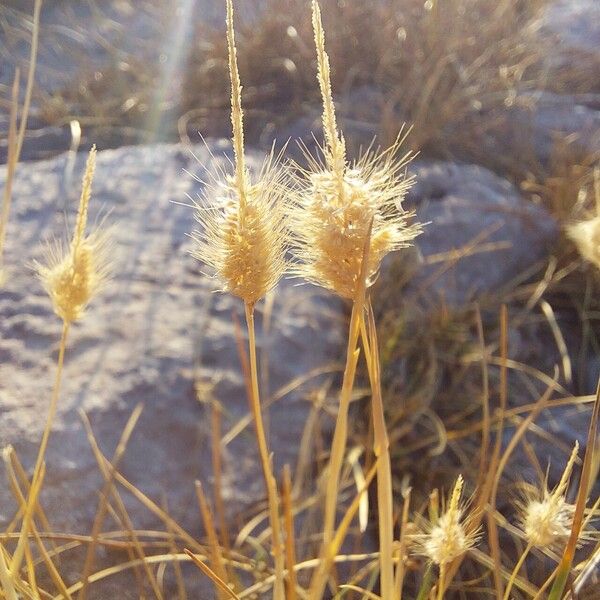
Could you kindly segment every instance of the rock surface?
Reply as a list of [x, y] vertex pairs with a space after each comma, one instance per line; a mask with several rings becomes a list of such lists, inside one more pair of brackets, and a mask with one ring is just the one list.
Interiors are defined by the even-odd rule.
[[[434, 295], [454, 306], [461, 306], [476, 297], [497, 291], [546, 258], [558, 234], [558, 226], [552, 217], [544, 210], [523, 199], [513, 185], [486, 169], [475, 165], [465, 165], [453, 163], [416, 161], [409, 168], [416, 176], [416, 183], [409, 193], [406, 207], [416, 208], [418, 220], [428, 224], [417, 241], [417, 245], [426, 262], [438, 257], [436, 261], [421, 268], [412, 286], [420, 287], [427, 282], [425, 293]], [[457, 255], [452, 265], [453, 252]], [[445, 264], [450, 259], [450, 268]], [[481, 251], [482, 245], [489, 246]]]
[[[50, 442], [42, 501], [56, 530], [87, 531], [97, 505], [100, 478], [78, 412], [87, 412], [102, 449], [111, 456], [127, 418], [138, 402], [146, 406], [122, 464], [122, 473], [159, 503], [164, 492], [175, 520], [197, 532], [199, 520], [193, 485], [195, 479], [211, 482], [210, 411], [199, 403], [195, 389], [197, 383], [202, 401], [209, 402], [212, 395], [223, 404], [225, 433], [249, 412], [236, 342], [235, 316], [243, 323], [243, 307], [229, 295], [215, 294], [216, 283], [200, 273], [201, 267], [188, 253], [192, 242], [186, 235], [194, 226], [192, 209], [176, 204], [197, 193], [200, 186], [191, 175], [204, 178], [204, 165], [212, 162], [205, 147], [193, 149], [200, 163], [180, 146], [130, 147], [99, 153], [92, 203], [93, 214], [110, 211], [108, 219], [116, 224], [116, 279], [94, 300], [82, 321], [74, 326], [69, 339], [59, 408]], [[64, 210], [71, 230], [76, 207], [79, 183], [63, 195], [65, 156], [53, 160], [18, 167], [7, 247], [8, 282], [0, 292], [0, 439], [2, 446], [13, 444], [26, 467], [32, 468], [45, 418], [55, 369], [60, 326], [41, 287], [27, 265], [43, 255], [43, 240], [65, 232]], [[312, 288], [285, 281], [277, 292], [267, 333], [258, 339], [264, 366], [268, 363], [268, 389], [272, 394], [295, 379], [336, 361], [343, 351], [344, 319], [339, 304]], [[224, 496], [231, 515], [264, 496], [251, 423], [225, 447]], [[324, 379], [320, 375], [279, 397], [270, 410], [271, 445], [278, 469], [287, 461], [295, 468], [298, 445], [310, 407], [306, 393]], [[9, 489], [3, 485], [0, 492], [0, 520], [8, 522], [14, 508]], [[130, 507], [138, 526], [154, 522], [134, 501]], [[77, 157], [74, 182], [79, 179], [85, 157]], [[214, 144], [211, 148], [218, 156], [226, 146]]]

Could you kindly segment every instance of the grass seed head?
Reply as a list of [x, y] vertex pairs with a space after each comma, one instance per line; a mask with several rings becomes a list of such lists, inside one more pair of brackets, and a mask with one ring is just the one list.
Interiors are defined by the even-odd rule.
[[289, 219], [294, 239], [295, 254], [299, 262], [295, 273], [346, 298], [354, 298], [358, 287], [363, 255], [368, 247], [367, 286], [373, 283], [383, 258], [390, 252], [409, 245], [420, 232], [420, 226], [410, 224], [413, 215], [402, 209], [401, 203], [412, 183], [412, 179], [405, 177], [405, 167], [410, 156], [406, 155], [400, 159], [395, 158], [400, 141], [383, 153], [368, 152], [357, 162], [349, 164], [346, 158], [344, 139], [338, 132], [331, 89], [329, 61], [324, 44], [324, 35], [318, 3], [313, 1], [313, 25], [317, 50], [318, 78], [323, 99], [324, 163], [310, 157], [308, 170], [300, 170]]
[[239, 190], [232, 178], [221, 183], [220, 190], [211, 197], [207, 195], [196, 207], [196, 219], [201, 227], [191, 235], [195, 241], [193, 256], [210, 267], [222, 284], [222, 289], [239, 297], [249, 304], [254, 304], [276, 286], [286, 268], [285, 254], [287, 233], [284, 226], [283, 189], [280, 171], [270, 165], [265, 167], [257, 182], [245, 187], [245, 203], [241, 203]]
[[600, 269], [600, 215], [593, 218], [575, 223], [567, 227], [567, 235], [575, 244], [581, 256]]
[[417, 551], [439, 566], [448, 564], [463, 554], [477, 543], [479, 533], [468, 525], [468, 517], [465, 518], [465, 507], [461, 504], [461, 499], [464, 481], [460, 475], [456, 482], [446, 510], [441, 507], [439, 516], [432, 522], [423, 519], [419, 525], [422, 532], [413, 536]]
[[[600, 168], [595, 168], [593, 174], [593, 188], [595, 200], [595, 215], [587, 219], [572, 224], [566, 227], [566, 231], [567, 235], [575, 244], [582, 257], [587, 260], [598, 268], [600, 268]], [[585, 191], [580, 189], [580, 194], [583, 194], [585, 199]]]
[[543, 488], [534, 492], [529, 492], [523, 500], [518, 502], [518, 506], [520, 514], [520, 524], [528, 543], [536, 547], [558, 547], [567, 540], [570, 534], [574, 510], [574, 506], [566, 502], [566, 494], [572, 471], [578, 453], [578, 444], [576, 443], [559, 483], [551, 492], [544, 483]]
[[284, 225], [285, 212], [284, 207], [286, 191], [283, 172], [278, 165], [278, 160], [271, 152], [256, 180], [252, 181], [245, 164], [243, 133], [243, 116], [241, 104], [241, 85], [238, 71], [233, 23], [233, 6], [231, 0], [227, 0], [227, 35], [231, 84], [231, 115], [235, 164], [235, 174], [228, 176], [222, 173], [212, 179], [214, 184], [208, 187], [202, 200], [196, 204], [196, 219], [201, 227], [191, 234], [196, 243], [191, 255], [212, 268], [217, 278], [221, 281], [223, 290], [240, 297], [245, 303], [253, 305], [276, 286], [286, 268], [287, 229]]
[[49, 245], [44, 263], [36, 263], [35, 268], [52, 302], [54, 311], [65, 323], [70, 323], [79, 319], [90, 301], [106, 282], [110, 274], [109, 248], [110, 236], [108, 232], [99, 230], [89, 235], [85, 233], [92, 183], [95, 167], [96, 151], [93, 147], [87, 160], [74, 235], [67, 249], [60, 241]]

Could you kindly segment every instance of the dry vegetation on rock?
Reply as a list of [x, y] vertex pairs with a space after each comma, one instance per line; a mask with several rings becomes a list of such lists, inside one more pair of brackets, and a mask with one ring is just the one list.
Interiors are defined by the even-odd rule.
[[[600, 393], [573, 395], [577, 378], [555, 313], [562, 304], [575, 303], [581, 312], [582, 355], [600, 351], [593, 325], [598, 309], [598, 215], [600, 180], [594, 155], [573, 158], [568, 149], [554, 157], [555, 168], [532, 155], [490, 156], [479, 142], [504, 124], [493, 117], [516, 104], [547, 75], [546, 44], [532, 26], [540, 3], [475, 0], [358, 4], [328, 4], [323, 16], [315, 0], [311, 16], [303, 2], [267, 0], [262, 17], [235, 37], [232, 0], [227, 0], [227, 33], [208, 33], [191, 58], [190, 76], [181, 86], [179, 133], [188, 135], [191, 122], [201, 129], [219, 111], [228, 118], [214, 121], [215, 132], [231, 119], [233, 160], [214, 174], [193, 206], [199, 227], [192, 235], [192, 254], [215, 275], [223, 292], [236, 296], [245, 304], [246, 332], [237, 327], [238, 349], [258, 447], [266, 501], [241, 524], [227, 521], [221, 486], [221, 406], [211, 403], [213, 487], [194, 481], [203, 535], [189, 533], [171, 516], [164, 500], [149, 497], [126, 478], [119, 468], [143, 407], [134, 408], [111, 459], [106, 457], [85, 413], [81, 417], [103, 480], [90, 533], [56, 531], [39, 495], [53, 471], [45, 452], [60, 396], [70, 324], [94, 310], [93, 300], [108, 280], [111, 248], [104, 228], [85, 234], [97, 151], [89, 152], [73, 236], [35, 269], [63, 326], [47, 420], [35, 465], [23, 465], [12, 447], [3, 449], [5, 472], [19, 509], [0, 535], [0, 589], [3, 598], [105, 598], [104, 584], [122, 575], [121, 597], [196, 598], [207, 583], [215, 599], [272, 598], [276, 600], [354, 598], [381, 600], [463, 598], [575, 600], [596, 586], [600, 543], [597, 537]], [[568, 226], [553, 256], [502, 290], [455, 304], [430, 292], [436, 281], [461, 258], [500, 247], [477, 237], [463, 249], [422, 259], [434, 270], [419, 278], [414, 242], [424, 227], [404, 204], [414, 179], [405, 170], [412, 153], [395, 142], [404, 121], [414, 124], [408, 143], [430, 155], [467, 158], [506, 174]], [[269, 448], [265, 385], [253, 322], [258, 305], [268, 314], [279, 279], [290, 274], [316, 284], [350, 302], [346, 359], [338, 381], [329, 380], [315, 404], [300, 444], [300, 456], [319, 443], [313, 481], [299, 486], [288, 464], [279, 480]], [[244, 136], [257, 139], [273, 124], [264, 119], [285, 104], [300, 115], [321, 95], [323, 146], [305, 148], [303, 165], [271, 155], [257, 174], [247, 167]], [[353, 118], [334, 104], [334, 93], [347, 96], [358, 86], [376, 86], [382, 110], [376, 127], [390, 146], [351, 161], [351, 139], [343, 134]], [[11, 95], [0, 243], [0, 259], [11, 206], [11, 188], [24, 138], [35, 66], [40, 2], [36, 0], [27, 91], [23, 106], [18, 104], [18, 74]], [[537, 456], [534, 436], [556, 443], [551, 431], [543, 426], [544, 416], [572, 406], [581, 407], [587, 426], [583, 449], [556, 441], [561, 459], [547, 470], [546, 455]], [[84, 124], [97, 113], [102, 92], [83, 82], [76, 92], [43, 100], [42, 114], [58, 123], [76, 118]], [[548, 373], [511, 355], [512, 341], [542, 323], [547, 323], [559, 357]], [[140, 127], [131, 113], [156, 84], [155, 76], [119, 67], [141, 85], [139, 96], [111, 97], [102, 125]], [[546, 92], [595, 91], [578, 72], [547, 80]], [[158, 524], [153, 530], [138, 529], [123, 499], [124, 492], [150, 511]], [[333, 433], [318, 434], [323, 405], [333, 415]]]

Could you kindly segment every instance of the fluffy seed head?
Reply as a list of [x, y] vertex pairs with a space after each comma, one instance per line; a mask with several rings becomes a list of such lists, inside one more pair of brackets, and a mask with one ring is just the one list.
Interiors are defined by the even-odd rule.
[[576, 443], [559, 483], [553, 491], [549, 491], [545, 482], [542, 489], [528, 494], [523, 500], [518, 502], [521, 527], [528, 542], [535, 547], [556, 547], [566, 541], [570, 534], [574, 510], [574, 506], [568, 503], [565, 497], [571, 474], [578, 453], [578, 444]]
[[255, 184], [248, 184], [245, 189], [245, 203], [241, 202], [239, 190], [234, 181], [230, 178], [221, 183], [219, 193], [213, 188], [213, 197], [205, 196], [196, 206], [196, 219], [201, 226], [191, 235], [195, 241], [193, 256], [211, 267], [221, 283], [223, 290], [238, 296], [247, 303], [254, 304], [277, 285], [285, 269], [286, 233], [284, 225], [283, 196], [280, 171], [270, 165], [269, 161]]
[[382, 260], [389, 252], [408, 246], [421, 230], [420, 224], [410, 224], [414, 214], [402, 210], [400, 203], [412, 182], [402, 176], [403, 162], [394, 159], [392, 150], [382, 155], [365, 157], [354, 165], [345, 167], [340, 181], [336, 173], [326, 168], [319, 168], [316, 163], [298, 179], [290, 221], [295, 243], [294, 253], [298, 259], [297, 274], [346, 298], [354, 299], [360, 277], [363, 254], [368, 246], [367, 287], [373, 284]]
[[331, 90], [329, 59], [325, 51], [324, 36], [318, 3], [313, 1], [313, 23], [318, 66], [318, 79], [323, 100], [324, 162], [308, 156], [309, 166], [306, 170], [299, 169], [290, 214], [290, 226], [294, 240], [294, 251], [299, 263], [294, 273], [345, 297], [353, 299], [357, 293], [364, 251], [369, 258], [365, 269], [368, 288], [374, 281], [382, 259], [390, 252], [409, 245], [421, 230], [420, 226], [410, 224], [413, 215], [403, 210], [400, 204], [413, 181], [404, 174], [410, 154], [400, 159], [395, 158], [401, 139], [384, 153], [369, 152], [352, 165], [347, 162], [344, 138], [338, 133]]
[[580, 254], [587, 260], [600, 269], [600, 168], [596, 168], [593, 173], [594, 177], [594, 189], [596, 214], [588, 219], [577, 222], [567, 226], [566, 231], [567, 235], [575, 244]]
[[600, 215], [589, 219], [575, 223], [567, 227], [567, 235], [575, 244], [581, 256], [600, 269]]
[[434, 518], [433, 522], [423, 520], [419, 524], [422, 532], [413, 536], [417, 550], [438, 566], [445, 565], [459, 557], [476, 544], [478, 539], [478, 533], [469, 526], [468, 519], [464, 519], [465, 509], [461, 504], [461, 499], [464, 480], [460, 475], [455, 484], [447, 509], [442, 511], [441, 515]]
[[36, 271], [52, 301], [54, 312], [66, 323], [70, 323], [80, 318], [89, 302], [107, 281], [110, 275], [109, 247], [110, 237], [108, 231], [96, 231], [86, 236], [85, 231], [92, 183], [95, 167], [96, 149], [92, 148], [87, 161], [73, 239], [67, 247], [58, 241], [48, 245], [45, 263], [35, 263]]
[[227, 35], [231, 84], [231, 115], [235, 163], [233, 176], [218, 173], [207, 187], [203, 198], [196, 205], [196, 219], [201, 227], [192, 234], [195, 244], [192, 255], [209, 266], [221, 282], [223, 290], [238, 296], [248, 304], [254, 304], [276, 286], [286, 267], [285, 255], [287, 243], [287, 231], [284, 225], [285, 188], [283, 171], [278, 167], [278, 159], [271, 152], [256, 180], [252, 181], [245, 164], [243, 133], [243, 116], [241, 104], [241, 87], [237, 64], [233, 22], [233, 5], [231, 0], [227, 0]]

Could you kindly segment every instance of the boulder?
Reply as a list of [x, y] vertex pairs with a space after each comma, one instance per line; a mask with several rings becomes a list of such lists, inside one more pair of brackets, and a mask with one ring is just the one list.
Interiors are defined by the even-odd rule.
[[418, 220], [426, 224], [422, 235], [417, 238], [416, 244], [425, 262], [410, 285], [415, 289], [427, 286], [420, 292], [440, 298], [451, 305], [459, 307], [480, 296], [496, 292], [504, 287], [537, 264], [542, 264], [558, 237], [558, 224], [544, 209], [522, 198], [511, 183], [480, 166], [446, 162], [415, 161], [409, 168], [416, 177], [416, 183], [409, 193], [406, 206], [416, 210]]

